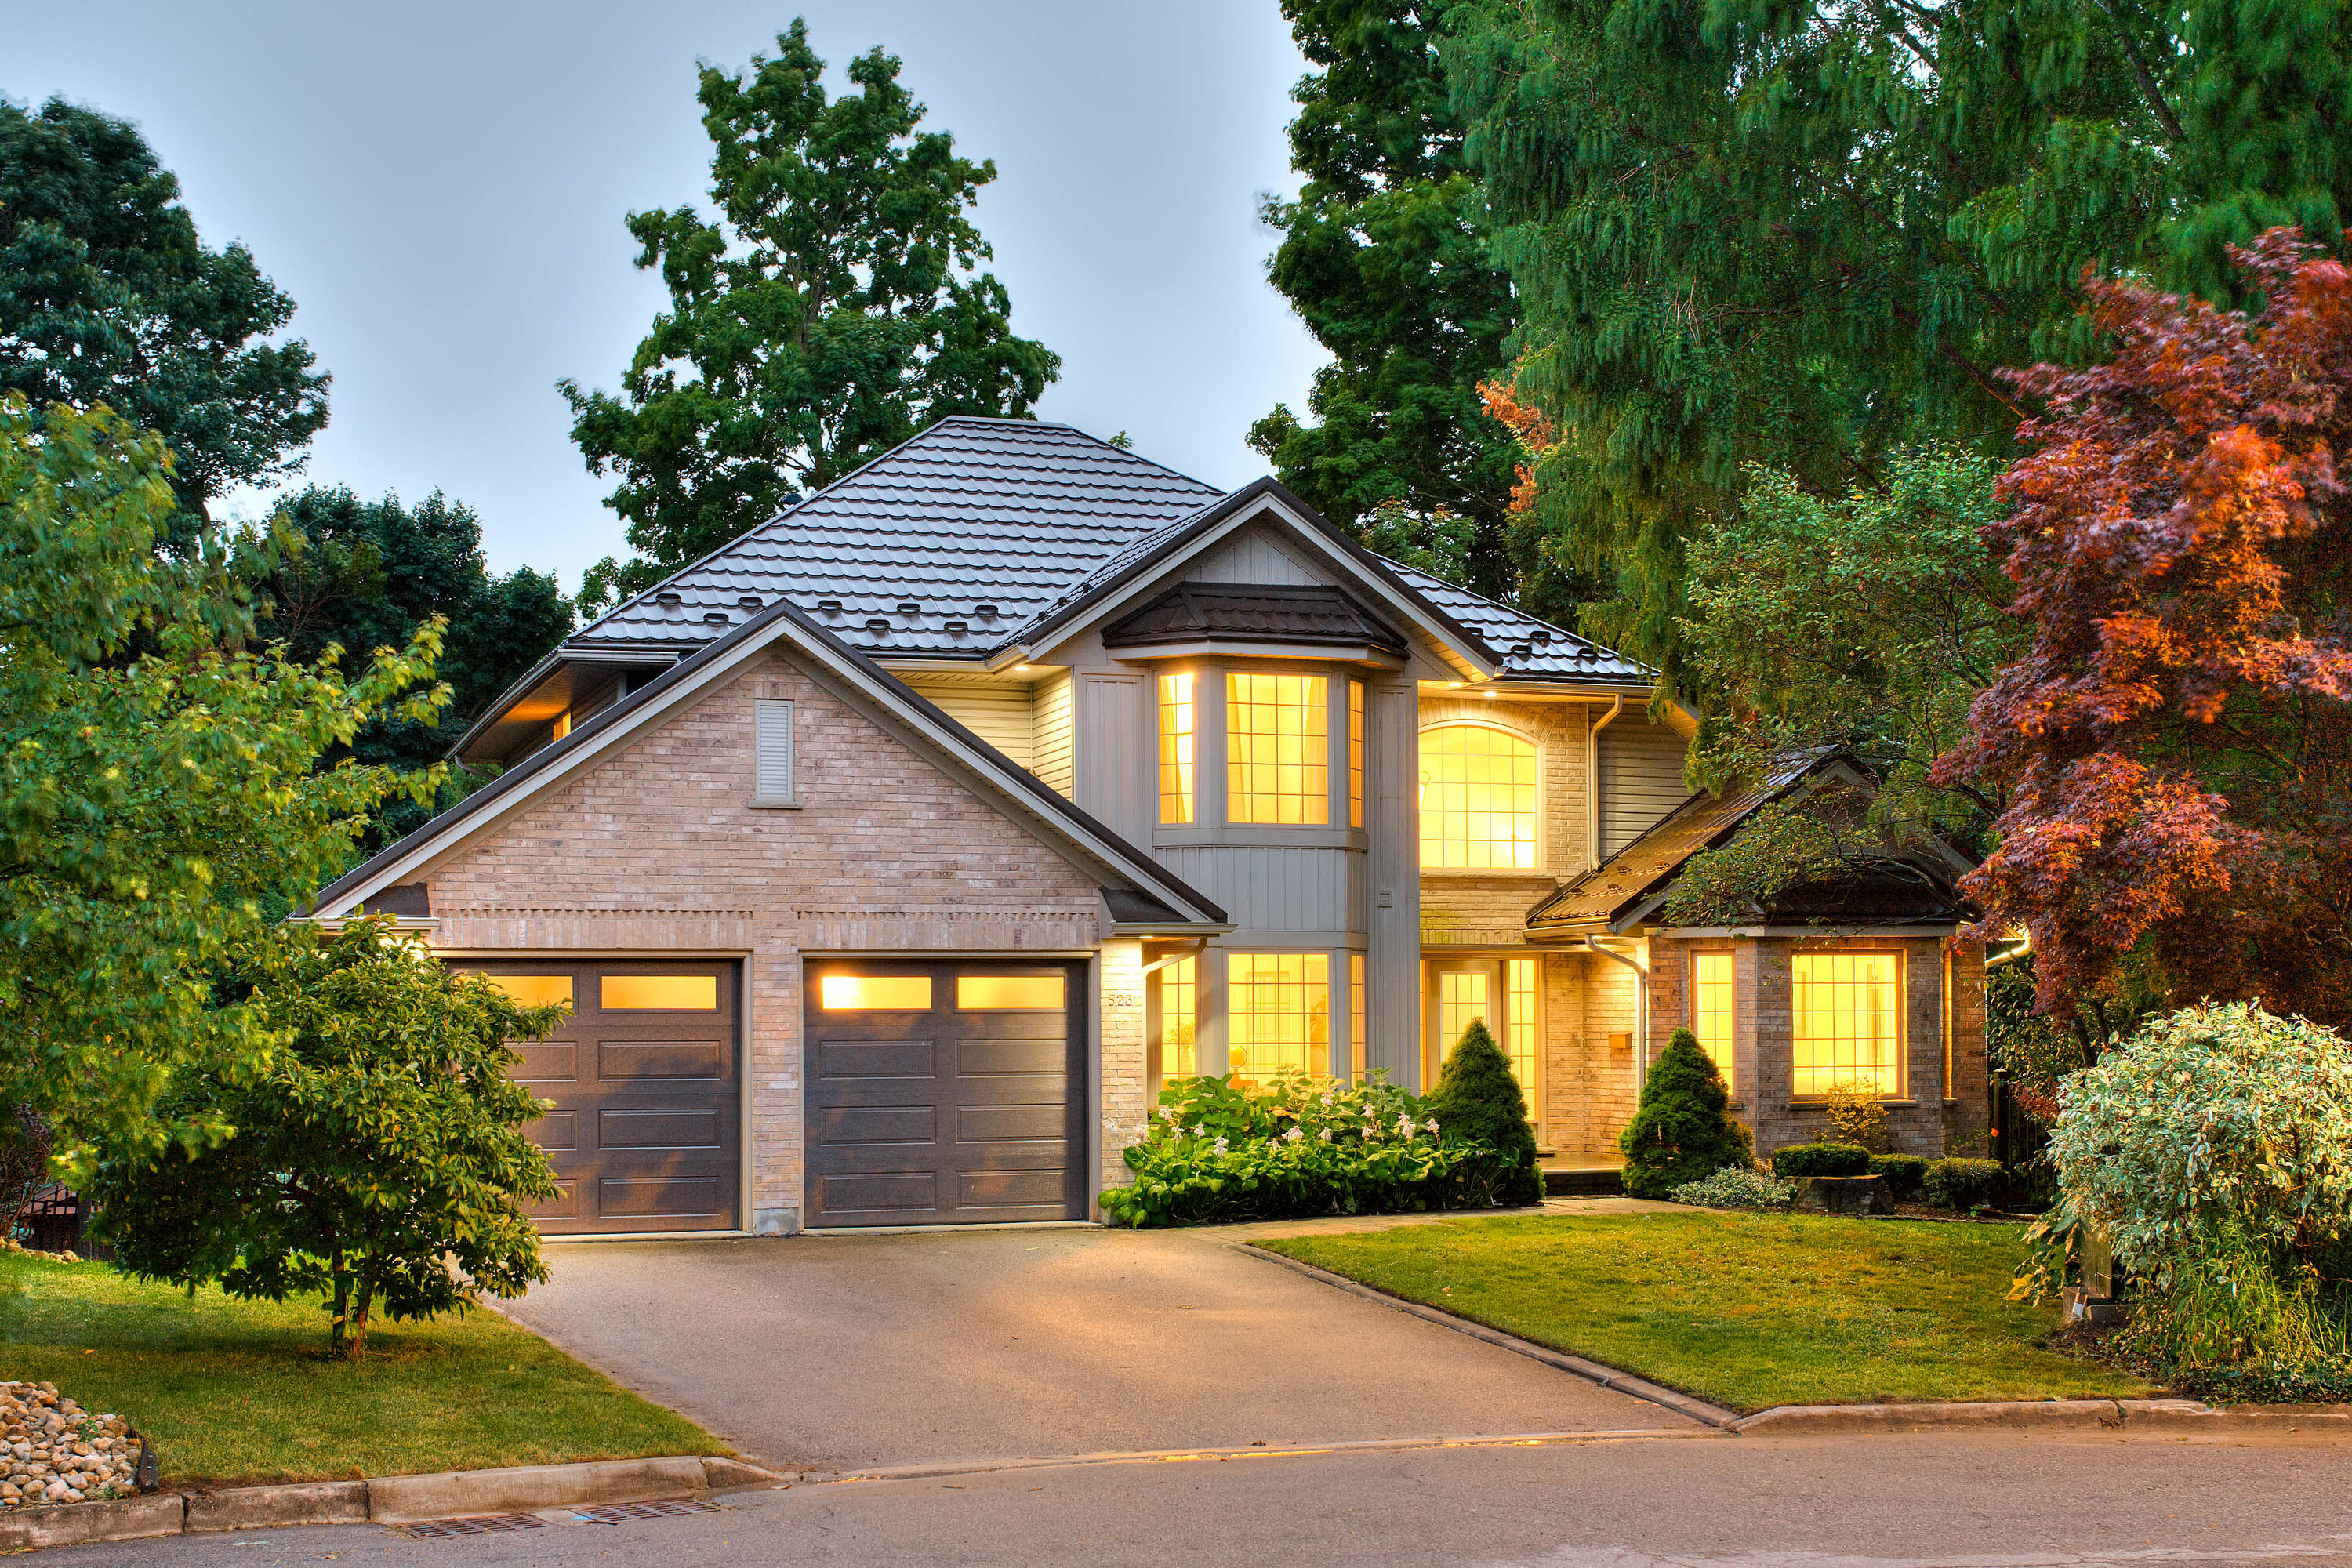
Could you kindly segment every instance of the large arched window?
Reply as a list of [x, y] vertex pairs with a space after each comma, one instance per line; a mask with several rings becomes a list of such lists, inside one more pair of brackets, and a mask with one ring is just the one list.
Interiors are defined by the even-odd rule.
[[1536, 867], [1538, 752], [1533, 742], [1508, 731], [1475, 722], [1433, 726], [1422, 731], [1419, 805], [1423, 868], [1531, 870]]

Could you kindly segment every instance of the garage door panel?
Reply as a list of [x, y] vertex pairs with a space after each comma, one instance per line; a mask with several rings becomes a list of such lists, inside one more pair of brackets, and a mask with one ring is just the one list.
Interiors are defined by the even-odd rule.
[[817, 1141], [824, 1145], [934, 1143], [938, 1138], [939, 1109], [935, 1104], [883, 1106], [839, 1106], [824, 1109], [817, 1121]]
[[955, 1072], [960, 1079], [1013, 1076], [1061, 1079], [1067, 1074], [1066, 1038], [1003, 1039], [963, 1037], [955, 1042]]
[[718, 1082], [729, 1076], [730, 1052], [725, 1041], [714, 1038], [677, 1041], [642, 1040], [601, 1041], [597, 1047], [597, 1077], [607, 1082]]
[[[521, 1059], [511, 1075], [550, 1107], [528, 1130], [547, 1156], [560, 1195], [530, 1210], [541, 1229], [551, 1234], [727, 1229], [737, 1226], [740, 1173], [740, 1078], [738, 1058], [740, 976], [734, 965], [709, 961], [598, 960], [587, 955], [576, 961], [523, 960], [454, 963], [542, 990], [568, 988], [578, 1010], [552, 1040], [517, 1043]], [[638, 1001], [709, 1003], [694, 1006], [604, 1008], [607, 977], [630, 982], [620, 990]], [[644, 981], [682, 980], [683, 986], [646, 986]]]
[[1003, 1171], [962, 1171], [958, 1173], [958, 1206], [962, 1209], [1015, 1209], [1050, 1212], [1050, 1217], [1059, 1217], [1064, 1204], [1067, 1172], [1059, 1163], [1045, 1167]]
[[632, 1177], [605, 1175], [596, 1182], [599, 1217], [641, 1220], [708, 1220], [731, 1212], [733, 1194], [718, 1177], [678, 1175]]
[[1067, 1107], [1058, 1097], [1054, 1101], [994, 1105], [963, 1104], [956, 1108], [956, 1141], [965, 1144], [1049, 1141], [1059, 1144], [1066, 1140]]
[[820, 1197], [822, 1211], [834, 1215], [929, 1216], [938, 1208], [939, 1183], [936, 1171], [911, 1171], [827, 1173], [820, 1177]]
[[937, 1041], [928, 1038], [875, 1039], [843, 1039], [820, 1034], [817, 1051], [818, 1077], [830, 1079], [928, 1078], [937, 1075]]
[[523, 1060], [509, 1074], [514, 1080], [525, 1083], [574, 1082], [577, 1079], [577, 1048], [572, 1042], [549, 1039], [541, 1042], [526, 1042], [515, 1047]]

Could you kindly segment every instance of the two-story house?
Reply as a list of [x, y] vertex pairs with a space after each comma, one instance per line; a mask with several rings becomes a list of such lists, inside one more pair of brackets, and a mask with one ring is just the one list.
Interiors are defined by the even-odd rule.
[[1813, 1135], [1831, 1085], [1877, 1084], [1902, 1147], [1938, 1152], [1972, 1120], [1982, 1095], [1981, 956], [1946, 942], [1962, 921], [1945, 866], [1918, 877], [1801, 890], [1738, 930], [1661, 926], [1663, 893], [1684, 860], [1783, 794], [1860, 781], [1835, 757], [1807, 757], [1720, 799], [1684, 785], [1685, 715], [1653, 720], [1654, 671], [1581, 637], [1365, 551], [1270, 479], [1226, 494], [1062, 425], [948, 419], [583, 628], [520, 680], [462, 740], [464, 759], [503, 767], [497, 780], [320, 893], [319, 918], [390, 911], [455, 963], [574, 1013], [518, 1070], [551, 1106], [538, 1130], [565, 1191], [541, 1217], [551, 1232], [744, 1231], [1088, 1217], [1170, 1076], [1287, 1070], [1425, 1087], [1472, 1018], [1486, 1018], [1514, 1064], [1552, 1163], [1607, 1169], [1650, 1056], [1685, 1026], [1717, 1056], [1764, 1149]]

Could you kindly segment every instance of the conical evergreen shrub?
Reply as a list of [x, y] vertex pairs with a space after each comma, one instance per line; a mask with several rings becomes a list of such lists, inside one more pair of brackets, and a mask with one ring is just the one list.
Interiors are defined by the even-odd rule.
[[1517, 1157], [1517, 1164], [1497, 1185], [1496, 1203], [1514, 1205], [1539, 1204], [1544, 1194], [1534, 1131], [1526, 1116], [1522, 1089], [1483, 1020], [1474, 1020], [1444, 1064], [1437, 1087], [1425, 1103], [1445, 1135], [1475, 1139]]
[[1651, 1068], [1632, 1121], [1621, 1134], [1620, 1146], [1629, 1158], [1622, 1175], [1628, 1195], [1665, 1200], [1678, 1185], [1705, 1179], [1727, 1165], [1749, 1166], [1753, 1162], [1753, 1143], [1748, 1131], [1727, 1114], [1728, 1091], [1717, 1068], [1689, 1029], [1678, 1029]]

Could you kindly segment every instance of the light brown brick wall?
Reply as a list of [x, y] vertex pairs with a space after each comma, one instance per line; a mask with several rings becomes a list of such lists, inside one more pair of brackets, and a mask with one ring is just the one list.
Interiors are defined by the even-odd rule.
[[1633, 972], [1612, 961], [1585, 953], [1551, 953], [1544, 958], [1545, 1008], [1544, 1142], [1559, 1159], [1583, 1164], [1618, 1164], [1617, 1135], [1632, 1115], [1638, 1089], [1634, 1050], [1612, 1050], [1608, 1038], [1612, 1032], [1632, 1033], [1636, 1017]]
[[[749, 671], [467, 842], [426, 874], [440, 946], [467, 950], [695, 951], [741, 953], [751, 966], [750, 1066], [751, 1218], [761, 1229], [795, 1229], [803, 1200], [800, 953], [823, 950], [1077, 951], [1095, 949], [1103, 938], [1097, 884], [1021, 826], [898, 744], [883, 730], [781, 659]], [[1115, 1142], [1140, 1121], [1141, 1017], [1136, 943], [1111, 942], [1102, 957], [1101, 1095], [1105, 1173], [1118, 1166]], [[753, 809], [752, 703], [758, 697], [794, 700], [800, 810]]]

